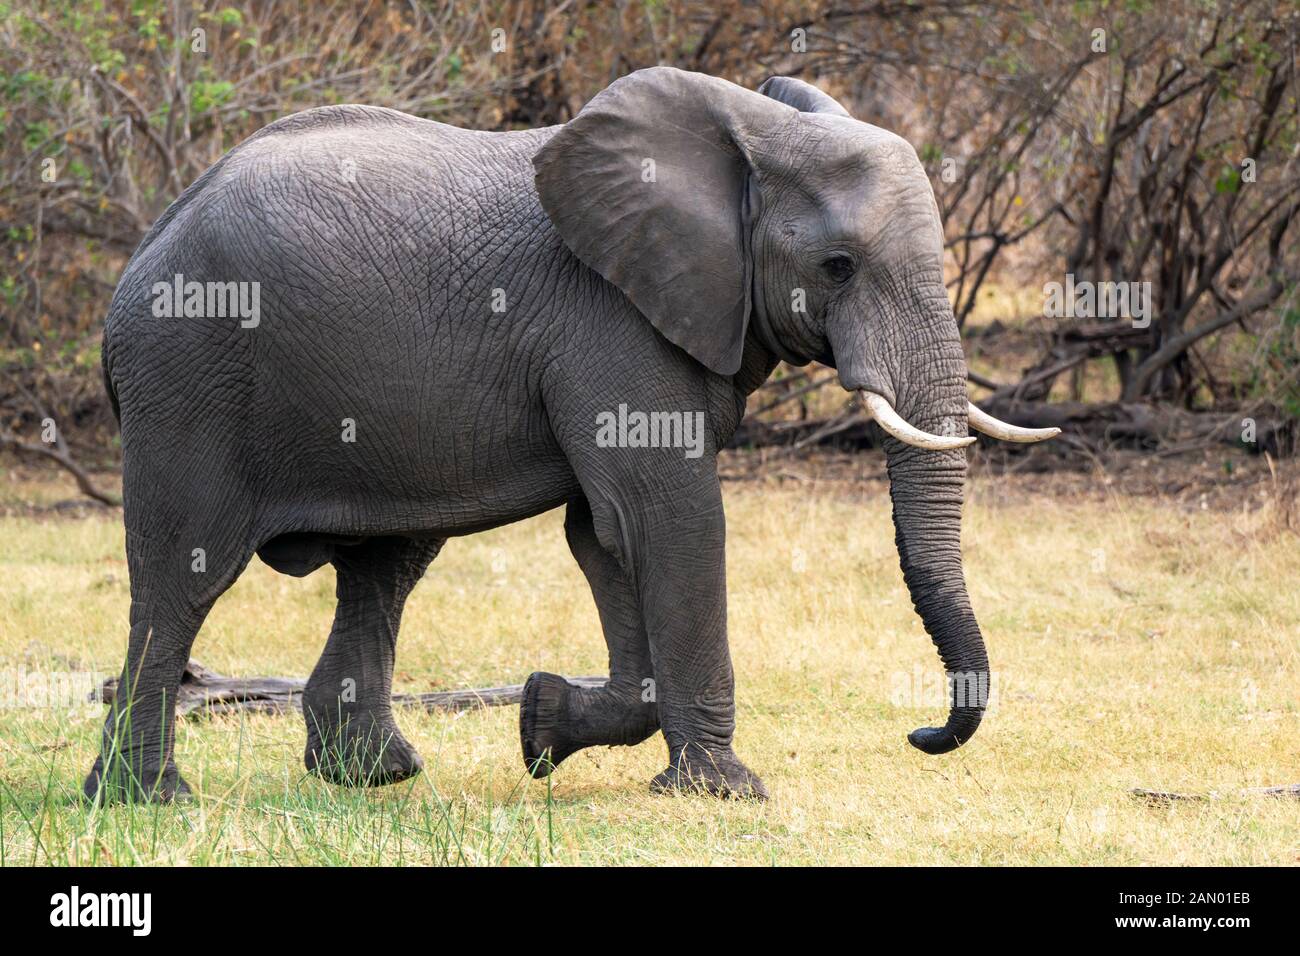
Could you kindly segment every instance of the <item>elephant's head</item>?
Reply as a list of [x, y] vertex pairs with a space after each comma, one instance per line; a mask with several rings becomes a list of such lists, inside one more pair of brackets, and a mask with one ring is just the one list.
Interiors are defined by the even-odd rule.
[[953, 704], [945, 727], [916, 729], [908, 739], [925, 753], [946, 753], [970, 738], [980, 722], [988, 680], [988, 656], [966, 592], [959, 545], [968, 425], [1012, 440], [1039, 440], [1056, 431], [1019, 429], [987, 417], [968, 403], [963, 350], [942, 275], [942, 227], [930, 183], [911, 145], [892, 133], [853, 119], [834, 99], [798, 79], [772, 78], [756, 93], [712, 77], [662, 67], [633, 72], [599, 94], [539, 152], [534, 160], [541, 203], [571, 251], [625, 293], [663, 335], [717, 374], [734, 375], [739, 368], [749, 333], [773, 355], [800, 365], [816, 359], [837, 369], [842, 387], [858, 393], [885, 433], [898, 554], [912, 600], [953, 679]]

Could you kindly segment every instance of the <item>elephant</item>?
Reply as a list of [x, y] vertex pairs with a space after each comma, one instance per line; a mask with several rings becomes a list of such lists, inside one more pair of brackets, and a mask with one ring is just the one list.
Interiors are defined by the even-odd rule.
[[[888, 467], [897, 552], [912, 602], [950, 675], [988, 675], [988, 655], [965, 586], [959, 540], [969, 426], [1010, 441], [1041, 441], [1056, 430], [1019, 428], [986, 416], [967, 401], [965, 358], [943, 280], [941, 221], [926, 171], [905, 139], [854, 118], [833, 98], [802, 80], [773, 76], [756, 91], [710, 76], [657, 66], [619, 77], [562, 126], [507, 132], [469, 131], [384, 108], [348, 105], [312, 109], [274, 121], [217, 160], [165, 210], [128, 261], [104, 322], [103, 376], [121, 430], [125, 539], [130, 582], [130, 632], [120, 686], [105, 719], [101, 751], [82, 789], [91, 800], [169, 800], [191, 793], [174, 760], [174, 700], [204, 616], [255, 556], [282, 574], [304, 576], [328, 563], [336, 569], [337, 610], [322, 653], [303, 691], [307, 768], [331, 783], [356, 786], [399, 782], [421, 771], [421, 758], [395, 725], [390, 696], [403, 603], [446, 541], [565, 507], [564, 536], [593, 593], [609, 655], [609, 682], [594, 688], [538, 671], [525, 684], [518, 722], [525, 767], [538, 778], [583, 747], [638, 744], [661, 730], [669, 756], [651, 791], [765, 799], [767, 788], [734, 752], [735, 703], [726, 609], [725, 518], [716, 461], [755, 391], [781, 362], [826, 364], [879, 425]], [[937, 756], [968, 741], [981, 721], [984, 699], [965, 699], [956, 680], [946, 724], [911, 732], [912, 745]]]

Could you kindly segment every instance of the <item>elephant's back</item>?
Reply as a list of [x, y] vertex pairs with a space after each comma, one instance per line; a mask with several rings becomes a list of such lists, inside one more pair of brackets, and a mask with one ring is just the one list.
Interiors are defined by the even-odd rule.
[[413, 319], [440, 300], [443, 307], [506, 284], [499, 274], [489, 289], [468, 288], [485, 260], [509, 250], [511, 234], [526, 237], [548, 227], [532, 184], [531, 158], [555, 129], [500, 133], [465, 130], [380, 107], [334, 106], [303, 111], [269, 124], [212, 165], [159, 217], [125, 268], [106, 319], [105, 344], [149, 334], [153, 288], [175, 279], [259, 284], [263, 299], [290, 325], [340, 319], [359, 312], [372, 322], [376, 311], [405, 312]]
[[159, 244], [194, 245], [228, 239], [256, 239], [258, 227], [312, 211], [354, 219], [364, 213], [433, 212], [459, 195], [466, 204], [522, 185], [531, 192], [531, 158], [560, 127], [505, 133], [467, 130], [382, 107], [340, 105], [308, 109], [274, 121], [231, 149], [203, 173], [160, 215], [135, 251], [122, 276]]
[[[276, 467], [292, 461], [335, 460], [344, 421], [356, 421], [359, 444], [371, 445], [367, 468], [398, 453], [421, 460], [408, 469], [392, 468], [392, 480], [437, 485], [439, 465], [430, 449], [456, 448], [455, 458], [485, 477], [503, 471], [494, 451], [473, 444], [477, 430], [501, 435], [503, 443], [543, 445], [544, 422], [534, 402], [548, 341], [564, 331], [539, 322], [536, 309], [549, 307], [546, 279], [564, 253], [533, 190], [531, 158], [552, 130], [496, 134], [460, 130], [381, 108], [334, 107], [300, 113], [272, 124], [226, 155], [171, 206], [136, 253], [121, 280], [105, 328], [105, 365], [123, 408], [123, 443], [138, 448], [185, 429], [246, 446], [250, 462], [272, 444], [256, 436], [275, 421]], [[259, 317], [157, 315], [154, 288], [231, 283], [256, 293]]]

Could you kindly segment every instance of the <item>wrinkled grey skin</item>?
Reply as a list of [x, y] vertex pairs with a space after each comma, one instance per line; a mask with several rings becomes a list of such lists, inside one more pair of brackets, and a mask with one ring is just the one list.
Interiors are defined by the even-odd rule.
[[[538, 776], [581, 747], [637, 743], [662, 729], [670, 758], [651, 788], [765, 797], [764, 785], [733, 753], [734, 688], [727, 638], [723, 509], [714, 457], [739, 423], [747, 397], [782, 359], [832, 363], [846, 388], [878, 391], [912, 424], [938, 434], [966, 434], [965, 362], [941, 277], [941, 229], [929, 182], [911, 147], [894, 135], [852, 119], [832, 99], [798, 80], [771, 79], [759, 94], [710, 77], [657, 67], [618, 80], [564, 127], [499, 134], [461, 130], [383, 109], [348, 106], [307, 111], [272, 124], [221, 159], [166, 211], [134, 255], [115, 294], [104, 335], [104, 372], [121, 419], [132, 622], [121, 693], [106, 722], [104, 748], [84, 787], [91, 797], [167, 799], [188, 791], [173, 761], [173, 700], [196, 633], [210, 607], [254, 556], [294, 576], [334, 563], [339, 603], [333, 628], [305, 693], [308, 768], [339, 784], [394, 782], [420, 771], [420, 759], [395, 726], [389, 700], [402, 603], [446, 541], [566, 505], [566, 538], [594, 593], [610, 655], [610, 683], [602, 690], [579, 689], [554, 674], [533, 674], [520, 712], [524, 758]], [[963, 453], [923, 451], [885, 438], [899, 553], [910, 594], [949, 671], [987, 672], [987, 660], [963, 581], [958, 535], [965, 469]], [[152, 287], [178, 273], [188, 280], [260, 282], [261, 324], [249, 329], [233, 318], [155, 318]], [[699, 458], [675, 448], [598, 447], [596, 417], [623, 404], [632, 410], [702, 412], [707, 426]], [[953, 708], [946, 727], [913, 732], [915, 746], [939, 754], [969, 739], [979, 721], [979, 706]], [[341, 440], [346, 419], [355, 421], [355, 442]]]

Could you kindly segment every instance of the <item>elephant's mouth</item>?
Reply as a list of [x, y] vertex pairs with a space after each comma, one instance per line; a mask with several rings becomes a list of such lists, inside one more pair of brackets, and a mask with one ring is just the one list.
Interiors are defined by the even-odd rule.
[[[885, 431], [900, 441], [918, 448], [941, 451], [966, 447], [976, 440], [974, 436], [940, 436], [916, 428], [899, 415], [885, 397], [869, 390], [861, 389], [856, 392], [861, 398], [865, 411]], [[982, 433], [1001, 440], [1023, 443], [1032, 443], [1052, 438], [1060, 433], [1060, 428], [1025, 428], [1004, 422], [981, 410], [972, 403], [968, 403], [967, 417], [969, 425]]]

